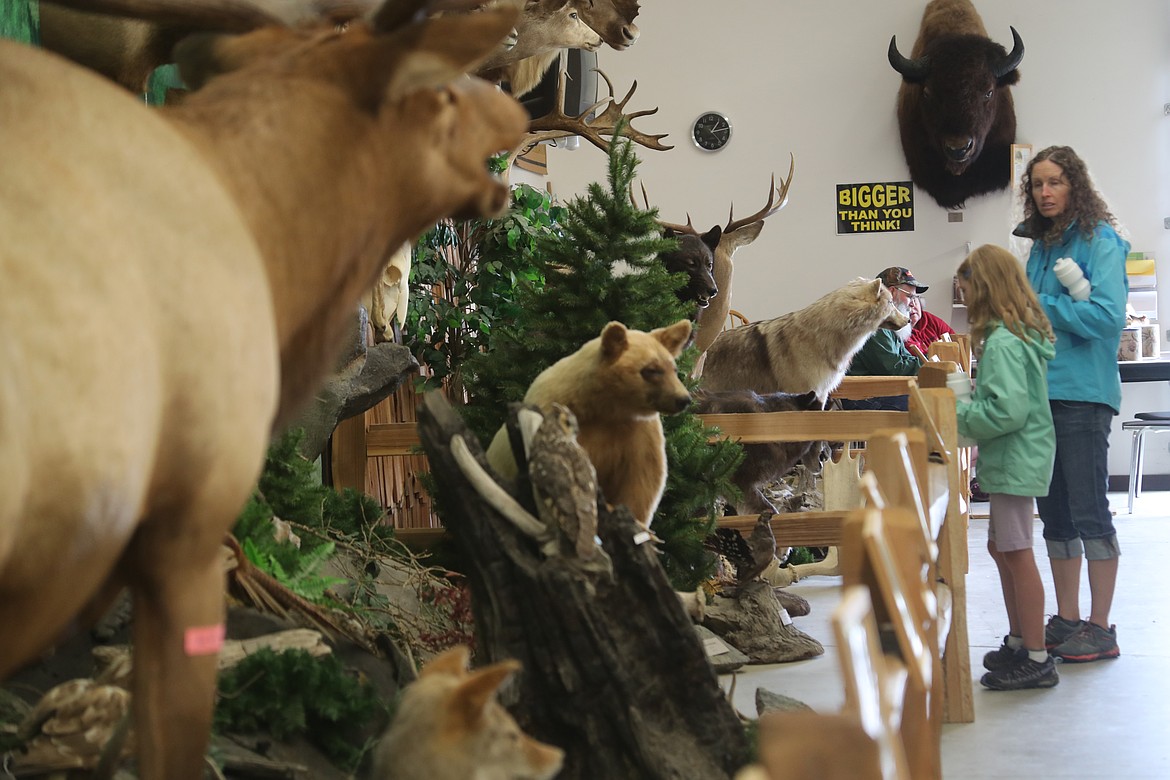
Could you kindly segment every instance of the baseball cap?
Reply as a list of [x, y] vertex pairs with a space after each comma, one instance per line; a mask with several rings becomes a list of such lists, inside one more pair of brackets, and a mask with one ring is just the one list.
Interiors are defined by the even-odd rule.
[[911, 285], [915, 287], [918, 294], [924, 293], [929, 289], [928, 286], [921, 285], [914, 276], [907, 268], [901, 267], [889, 267], [882, 271], [877, 277], [886, 287], [895, 287], [901, 285]]

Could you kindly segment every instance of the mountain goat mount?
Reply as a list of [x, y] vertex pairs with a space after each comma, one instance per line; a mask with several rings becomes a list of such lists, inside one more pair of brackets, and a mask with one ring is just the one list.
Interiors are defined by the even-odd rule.
[[1025, 45], [1013, 26], [1013, 47], [1010, 53], [989, 38], [980, 16], [969, 0], [933, 0], [926, 7], [910, 58], [904, 57], [897, 48], [896, 36], [891, 38], [888, 51], [889, 64], [903, 77], [897, 99], [897, 115], [902, 145], [912, 181], [944, 208], [961, 208], [968, 198], [1001, 190], [1010, 184], [1010, 148], [1015, 138], [1016, 121], [1010, 87], [1017, 82]]

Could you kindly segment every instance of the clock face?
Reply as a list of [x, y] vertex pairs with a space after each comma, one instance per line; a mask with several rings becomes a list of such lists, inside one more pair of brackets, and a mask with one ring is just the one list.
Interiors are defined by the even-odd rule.
[[724, 147], [729, 141], [731, 134], [731, 125], [727, 117], [717, 112], [707, 112], [699, 116], [692, 128], [692, 136], [695, 143], [699, 148], [708, 151], [715, 151]]

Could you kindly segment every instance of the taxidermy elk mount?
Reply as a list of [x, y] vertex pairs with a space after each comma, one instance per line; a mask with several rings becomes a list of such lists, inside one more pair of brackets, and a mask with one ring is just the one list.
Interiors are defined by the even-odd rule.
[[[269, 438], [308, 398], [331, 368], [361, 294], [374, 284], [389, 252], [446, 216], [493, 216], [508, 203], [508, 188], [487, 171], [487, 157], [520, 141], [528, 116], [515, 100], [485, 81], [462, 77], [493, 51], [517, 21], [514, 12], [486, 12], [413, 22], [423, 0], [391, 0], [341, 33], [331, 20], [292, 27], [257, 4], [151, 0], [136, 11], [156, 20], [195, 16], [236, 34], [199, 34], [181, 42], [176, 51], [183, 79], [196, 88], [177, 106], [153, 109], [91, 72], [28, 46], [0, 40], [0, 168], [0, 279], [0, 347], [7, 369], [0, 383], [0, 544], [0, 680], [36, 657], [73, 625], [101, 614], [124, 585], [133, 596], [133, 699], [139, 776], [146, 780], [200, 779], [211, 722], [225, 607], [221, 546], [262, 469]], [[110, 12], [126, 12], [133, 2], [110, 0]], [[73, 322], [69, 337], [46, 323]]]
[[1013, 47], [1010, 53], [989, 38], [981, 18], [969, 0], [933, 0], [926, 7], [910, 58], [902, 56], [893, 36], [887, 53], [890, 64], [903, 77], [896, 103], [901, 142], [912, 180], [944, 208], [961, 208], [968, 198], [1004, 189], [1010, 182], [1010, 148], [1015, 139], [1016, 123], [1013, 100], [1009, 87], [1020, 80], [1018, 68], [1024, 54], [1024, 42], [1012, 26]]

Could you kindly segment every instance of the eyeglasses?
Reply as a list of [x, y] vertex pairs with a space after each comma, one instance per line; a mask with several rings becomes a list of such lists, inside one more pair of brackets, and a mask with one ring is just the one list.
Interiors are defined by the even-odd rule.
[[904, 287], [898, 286], [900, 287], [894, 288], [900, 292], [906, 297], [910, 299], [919, 299], [923, 296], [917, 293], [916, 287], [908, 291]]

